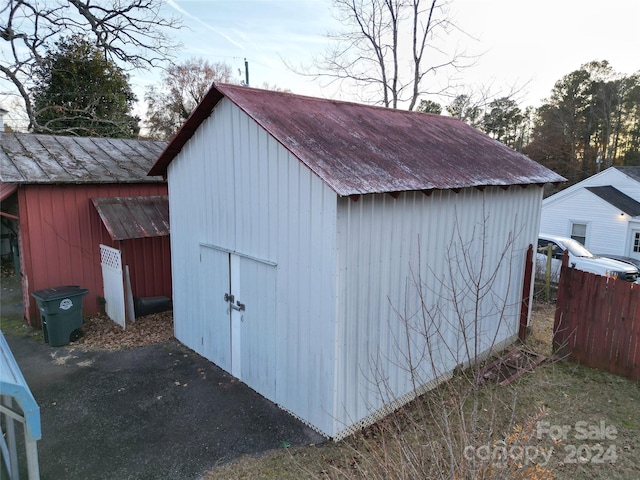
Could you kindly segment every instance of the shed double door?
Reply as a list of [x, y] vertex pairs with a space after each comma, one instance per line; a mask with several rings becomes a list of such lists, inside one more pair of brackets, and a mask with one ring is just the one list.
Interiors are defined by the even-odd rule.
[[204, 278], [201, 284], [206, 291], [202, 295], [205, 306], [206, 319], [211, 351], [207, 356], [222, 368], [236, 377], [267, 398], [275, 398], [275, 321], [276, 309], [275, 288], [276, 268], [273, 264], [215, 248], [202, 246], [201, 251], [201, 266]]

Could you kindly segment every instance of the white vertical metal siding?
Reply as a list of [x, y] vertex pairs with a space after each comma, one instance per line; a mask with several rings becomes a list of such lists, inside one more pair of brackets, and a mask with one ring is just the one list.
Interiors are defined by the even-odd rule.
[[[191, 299], [193, 310], [189, 313], [194, 315], [188, 319], [194, 323], [194, 331], [189, 330], [187, 334], [193, 343], [189, 346], [203, 355], [214, 356], [216, 364], [228, 372], [232, 372], [232, 326], [228, 303], [220, 301], [225, 293], [229, 293], [230, 281], [229, 275], [230, 267], [229, 253], [204, 246], [200, 246], [200, 261], [191, 267], [199, 283], [196, 287], [200, 297]], [[177, 325], [189, 327], [181, 316], [173, 322]]]
[[[471, 356], [512, 337], [517, 333], [526, 250], [537, 236], [542, 188], [531, 186], [527, 188], [464, 189], [457, 194], [452, 191], [434, 191], [430, 197], [420, 192], [403, 193], [396, 199], [389, 195], [365, 195], [356, 202], [342, 198], [338, 204], [338, 324], [336, 332], [336, 390], [334, 435], [341, 435], [377, 419], [376, 413], [386, 403], [395, 403], [414, 388], [409, 367], [413, 362], [418, 385], [425, 384], [469, 360]], [[485, 282], [481, 290], [482, 300], [477, 303], [480, 332], [477, 346], [473, 342], [474, 295], [470, 283], [474, 280]], [[469, 342], [465, 344], [461, 328], [467, 328]], [[465, 318], [465, 327], [458, 324], [458, 318]], [[427, 346], [426, 338], [430, 335], [431, 348]], [[433, 355], [434, 372], [429, 355]]]
[[243, 257], [239, 257], [239, 288], [232, 290], [236, 296], [236, 301], [241, 303], [243, 309], [233, 310], [234, 320], [240, 329], [239, 336], [240, 346], [239, 351], [241, 372], [239, 376], [249, 385], [265, 397], [275, 400], [276, 396], [276, 338], [276, 266]]
[[[275, 297], [267, 309], [273, 317], [243, 324], [242, 329], [262, 328], [261, 334], [242, 333], [243, 351], [247, 345], [265, 343], [274, 355], [267, 358], [275, 366], [261, 373], [273, 376], [252, 386], [286, 409], [328, 435], [332, 434], [335, 310], [336, 196], [324, 183], [232, 103], [223, 98], [170, 165], [168, 171], [170, 203], [175, 335], [181, 342], [222, 366], [228, 353], [219, 351], [229, 340], [218, 336], [228, 305], [222, 299], [224, 292], [212, 292], [212, 284], [224, 285], [225, 278], [201, 262], [201, 251], [211, 246], [272, 267], [257, 268], [257, 274], [267, 282], [274, 282]], [[252, 304], [251, 291], [267, 302], [255, 283], [242, 282], [250, 270], [243, 269], [243, 260], [240, 265], [242, 299], [249, 315]], [[250, 379], [260, 367], [252, 362], [249, 349], [242, 354], [242, 369]]]
[[610, 253], [620, 255], [626, 255], [627, 232], [629, 217], [620, 215], [621, 211], [595, 195], [584, 188], [580, 188], [574, 192], [563, 197], [557, 201], [542, 205], [540, 228], [540, 232], [549, 234], [569, 237], [571, 233], [571, 223], [585, 223], [587, 227], [586, 247], [594, 253]]

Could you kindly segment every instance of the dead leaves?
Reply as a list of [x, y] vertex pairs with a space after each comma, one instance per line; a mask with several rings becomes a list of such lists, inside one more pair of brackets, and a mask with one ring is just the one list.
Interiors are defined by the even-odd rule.
[[97, 315], [85, 320], [82, 328], [83, 336], [75, 342], [77, 346], [88, 349], [95, 349], [114, 350], [135, 348], [164, 342], [173, 338], [173, 311], [168, 311], [149, 315], [137, 318], [135, 323], [128, 324], [124, 330], [120, 326], [104, 315]]

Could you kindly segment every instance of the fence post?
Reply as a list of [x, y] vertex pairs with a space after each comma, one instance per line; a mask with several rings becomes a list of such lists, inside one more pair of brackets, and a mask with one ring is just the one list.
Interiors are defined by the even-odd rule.
[[549, 302], [551, 297], [550, 292], [551, 275], [552, 259], [552, 244], [548, 244], [545, 248], [546, 252], [546, 259], [545, 282], [545, 301]]
[[571, 322], [575, 320], [575, 315], [571, 315], [572, 311], [570, 305], [573, 300], [573, 292], [572, 284], [575, 282], [574, 269], [569, 267], [569, 255], [567, 250], [563, 254], [558, 283], [558, 288], [555, 313], [553, 335], [553, 348], [555, 354], [563, 355], [572, 350], [566, 345], [570, 335], [575, 333]]
[[520, 317], [520, 322], [518, 336], [519, 340], [524, 343], [526, 338], [528, 323], [531, 287], [531, 283], [533, 267], [533, 245], [530, 244], [526, 254], [523, 285], [522, 298]]

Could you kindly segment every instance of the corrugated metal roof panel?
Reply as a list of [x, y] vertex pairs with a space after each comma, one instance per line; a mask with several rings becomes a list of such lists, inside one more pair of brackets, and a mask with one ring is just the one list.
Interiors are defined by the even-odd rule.
[[252, 118], [340, 195], [393, 192], [415, 190], [446, 189], [494, 185], [498, 186], [536, 184], [563, 182], [564, 178], [455, 118], [302, 96], [230, 85], [214, 85], [205, 98], [155, 163], [149, 174], [164, 175], [168, 165], [221, 99], [225, 96]]
[[102, 221], [113, 240], [122, 240], [138, 238], [149, 238], [169, 235], [169, 201], [167, 195], [161, 196], [92, 198], [92, 201], [99, 214]]
[[640, 215], [640, 203], [614, 187], [610, 185], [606, 186], [584, 187], [589, 191], [608, 203], [619, 209], [623, 212], [633, 217]]
[[147, 177], [148, 170], [166, 146], [166, 142], [126, 139], [60, 136], [1, 132], [0, 137], [0, 178], [3, 182], [39, 184], [58, 183], [124, 183], [157, 182], [162, 181], [161, 177]]

